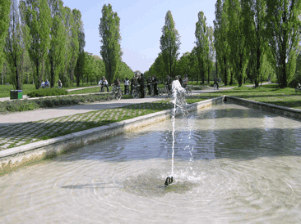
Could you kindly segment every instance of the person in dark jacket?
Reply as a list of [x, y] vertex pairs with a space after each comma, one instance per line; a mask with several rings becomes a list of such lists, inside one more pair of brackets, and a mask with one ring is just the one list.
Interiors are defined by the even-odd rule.
[[180, 75], [178, 75], [178, 79], [181, 85], [182, 87], [183, 85], [183, 81]]
[[166, 84], [168, 87], [168, 89], [171, 93], [172, 84], [172, 80], [170, 76], [168, 74], [166, 80]]
[[150, 76], [147, 78], [147, 82], [148, 94], [151, 95], [151, 84], [152, 80]]
[[144, 85], [145, 80], [144, 79], [144, 75], [142, 74], [141, 73], [140, 81], [139, 85], [140, 83], [140, 88], [141, 98], [144, 98], [145, 97], [144, 93], [144, 89], [145, 83]]
[[152, 84], [154, 87], [154, 95], [157, 96], [158, 94], [158, 80], [154, 74], [152, 80]]

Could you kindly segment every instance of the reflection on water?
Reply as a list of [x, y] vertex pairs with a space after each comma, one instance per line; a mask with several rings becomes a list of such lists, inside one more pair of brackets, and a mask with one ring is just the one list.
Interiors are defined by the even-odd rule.
[[32, 167], [28, 167], [0, 178], [0, 223], [149, 223], [160, 223], [164, 222], [187, 223], [297, 223], [301, 223], [301, 152], [300, 148], [301, 126], [300, 122], [238, 106], [225, 104], [192, 115], [188, 118], [178, 118], [176, 124], [174, 184], [164, 188], [165, 179], [171, 172], [171, 146], [172, 142], [171, 121], [163, 122], [136, 132], [112, 138]]

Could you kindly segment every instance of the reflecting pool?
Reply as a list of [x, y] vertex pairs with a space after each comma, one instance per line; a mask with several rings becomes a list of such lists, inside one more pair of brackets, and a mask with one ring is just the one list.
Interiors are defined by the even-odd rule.
[[223, 104], [191, 114], [188, 118], [176, 118], [174, 169], [174, 184], [164, 188], [164, 181], [171, 171], [172, 124], [170, 120], [147, 127], [136, 132], [105, 140], [33, 166], [27, 167], [0, 178], [0, 223], [161, 223], [165, 222], [184, 223], [301, 223], [301, 122], [276, 115], [231, 104]]

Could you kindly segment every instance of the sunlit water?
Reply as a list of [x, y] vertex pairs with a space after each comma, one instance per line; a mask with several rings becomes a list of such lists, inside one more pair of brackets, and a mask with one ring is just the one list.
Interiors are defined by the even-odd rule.
[[176, 118], [174, 175], [174, 184], [164, 188], [165, 178], [170, 175], [171, 165], [172, 126], [170, 120], [143, 129], [139, 131], [112, 138], [40, 164], [22, 169], [0, 178], [0, 223], [168, 223], [301, 223], [301, 122], [265, 113], [239, 106], [226, 104], [214, 107], [192, 115], [188, 119]]

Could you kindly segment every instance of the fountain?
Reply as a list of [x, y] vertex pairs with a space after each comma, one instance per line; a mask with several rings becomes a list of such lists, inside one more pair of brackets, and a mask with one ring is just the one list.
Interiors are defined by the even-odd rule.
[[172, 118], [172, 160], [171, 158], [172, 164], [171, 173], [170, 177], [167, 177], [165, 181], [165, 186], [167, 186], [173, 183], [174, 162], [174, 154], [175, 134], [175, 118], [177, 110], [178, 109], [182, 110], [183, 113], [185, 110], [186, 101], [185, 100], [185, 90], [180, 84], [178, 80], [174, 80], [172, 84], [172, 101], [171, 101], [174, 105], [174, 109], [173, 107], [171, 114]]
[[[172, 223], [300, 223], [301, 217], [301, 122], [295, 120], [233, 104], [226, 103], [191, 113], [189, 117], [179, 116], [174, 120], [167, 120], [93, 144], [84, 147], [77, 150], [0, 177], [0, 219], [2, 223], [161, 223], [162, 221]], [[173, 138], [174, 140], [174, 156], [172, 165], [171, 161]], [[169, 185], [164, 185], [166, 178]], [[177, 105], [174, 109], [181, 110]], [[174, 178], [172, 184], [170, 175]]]

